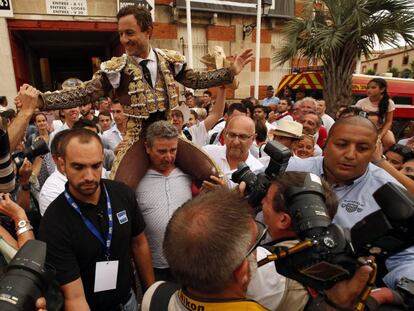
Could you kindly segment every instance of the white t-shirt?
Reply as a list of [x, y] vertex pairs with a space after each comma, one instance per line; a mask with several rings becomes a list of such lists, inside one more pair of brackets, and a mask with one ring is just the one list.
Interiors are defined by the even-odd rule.
[[325, 114], [321, 117], [323, 125], [326, 129], [329, 134], [329, 131], [332, 126], [335, 122], [335, 120], [330, 116], [326, 114]]
[[[202, 148], [215, 162], [221, 170], [225, 176], [226, 183], [229, 188], [233, 188], [237, 186], [231, 179], [232, 174], [237, 170], [231, 170], [226, 157], [226, 146], [211, 145], [207, 145]], [[249, 156], [245, 162], [250, 168], [251, 171], [255, 173], [255, 174], [264, 170], [264, 167], [261, 162], [257, 159], [249, 152]]]
[[188, 128], [187, 128], [192, 137], [192, 142], [198, 146], [201, 147], [207, 144], [208, 140], [208, 133], [205, 126], [205, 122], [201, 121], [194, 125]]
[[[358, 107], [367, 112], [378, 112], [379, 110], [379, 109], [378, 105], [374, 105], [369, 99], [370, 98], [366, 97], [358, 101], [355, 105], [357, 107]], [[387, 112], [390, 112], [395, 110], [395, 104], [392, 99], [389, 99], [389, 103]]]
[[[277, 272], [273, 261], [258, 268], [256, 273], [251, 280], [248, 287], [246, 295], [247, 297], [256, 301], [269, 310], [277, 310], [278, 306], [284, 295], [286, 283], [286, 278], [278, 273]], [[257, 261], [259, 261], [272, 253], [263, 247], [257, 247]]]

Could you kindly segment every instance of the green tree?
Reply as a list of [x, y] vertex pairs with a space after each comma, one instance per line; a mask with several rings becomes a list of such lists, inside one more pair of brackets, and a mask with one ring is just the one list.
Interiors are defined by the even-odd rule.
[[366, 73], [368, 75], [375, 75], [376, 73], [374, 69], [368, 69]]
[[352, 77], [357, 61], [363, 53], [368, 59], [369, 52], [373, 50], [377, 43], [397, 46], [401, 37], [409, 44], [414, 44], [414, 5], [412, 0], [310, 0], [303, 17], [294, 18], [287, 23], [285, 30], [286, 40], [280, 49], [274, 56], [274, 61], [281, 63], [288, 61], [295, 57], [304, 57], [322, 62], [324, 69], [324, 96], [330, 112], [334, 111], [342, 104], [351, 104]]
[[395, 77], [399, 77], [400, 72], [399, 72], [398, 68], [393, 67], [389, 69], [388, 72], [392, 73], [392, 76]]

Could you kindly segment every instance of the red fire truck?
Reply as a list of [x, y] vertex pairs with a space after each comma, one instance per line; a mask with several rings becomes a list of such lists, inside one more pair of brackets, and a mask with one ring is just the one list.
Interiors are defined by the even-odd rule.
[[[394, 112], [394, 119], [414, 119], [414, 79], [409, 79], [386, 77], [379, 77], [386, 80], [388, 84], [388, 92], [390, 96], [396, 104], [396, 109]], [[323, 82], [322, 72], [304, 72], [300, 73], [293, 73], [284, 76], [279, 84], [276, 94], [281, 95], [285, 87], [288, 86], [292, 88], [294, 92], [300, 87], [306, 90], [308, 96], [313, 96], [316, 98], [322, 98]], [[352, 94], [356, 101], [366, 96], [366, 88], [369, 81], [378, 76], [354, 74], [352, 80]]]

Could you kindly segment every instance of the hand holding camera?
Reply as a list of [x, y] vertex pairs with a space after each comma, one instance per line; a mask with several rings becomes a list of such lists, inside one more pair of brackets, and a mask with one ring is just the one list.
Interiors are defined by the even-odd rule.
[[14, 220], [16, 223], [21, 220], [27, 220], [27, 217], [22, 207], [21, 207], [16, 203], [12, 200], [9, 194], [0, 193], [0, 212]]

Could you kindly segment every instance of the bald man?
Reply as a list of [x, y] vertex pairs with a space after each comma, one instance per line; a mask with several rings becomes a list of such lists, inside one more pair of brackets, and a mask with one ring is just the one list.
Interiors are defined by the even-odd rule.
[[[380, 209], [372, 195], [376, 190], [388, 182], [392, 182], [401, 186], [401, 184], [384, 170], [371, 163], [376, 146], [378, 135], [375, 125], [367, 119], [359, 116], [353, 116], [336, 121], [329, 133], [324, 151], [324, 156], [305, 159], [291, 158], [287, 170], [311, 172], [325, 178], [337, 194], [339, 202], [337, 213], [333, 221], [343, 227], [350, 228], [368, 215]], [[386, 266], [389, 272], [383, 279], [387, 286], [393, 288], [398, 280], [404, 276], [414, 280], [414, 246], [388, 258], [386, 262]]]
[[224, 174], [227, 185], [231, 188], [235, 187], [235, 184], [231, 180], [232, 173], [236, 170], [239, 163], [245, 161], [252, 171], [257, 173], [263, 169], [263, 165], [249, 151], [255, 138], [255, 125], [252, 119], [246, 116], [236, 116], [231, 118], [224, 130], [224, 146], [212, 145], [207, 145], [202, 147], [217, 164]]

